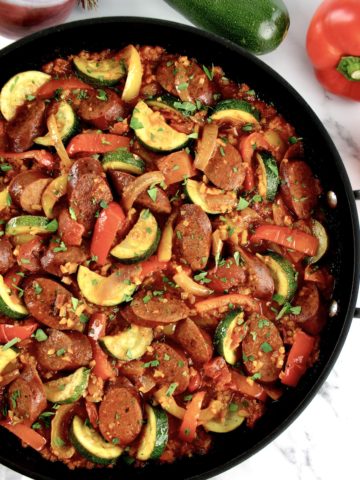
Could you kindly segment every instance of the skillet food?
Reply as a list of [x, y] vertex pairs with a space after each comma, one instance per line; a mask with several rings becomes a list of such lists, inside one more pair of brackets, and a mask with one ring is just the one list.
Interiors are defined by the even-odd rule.
[[0, 262], [0, 424], [50, 461], [63, 461], [69, 468], [111, 466], [120, 458], [139, 467], [149, 461], [172, 462], [180, 457], [209, 453], [214, 436], [240, 429], [251, 429], [271, 404], [299, 384], [302, 375], [318, 361], [320, 334], [326, 323], [334, 279], [323, 262], [329, 243], [321, 201], [322, 187], [304, 158], [302, 140], [272, 105], [264, 103], [248, 85], [231, 82], [219, 66], [199, 64], [195, 59], [167, 53], [162, 47], [129, 45], [120, 51], [83, 52], [66, 58], [57, 58], [38, 70], [19, 72], [2, 87], [0, 101], [1, 216]]

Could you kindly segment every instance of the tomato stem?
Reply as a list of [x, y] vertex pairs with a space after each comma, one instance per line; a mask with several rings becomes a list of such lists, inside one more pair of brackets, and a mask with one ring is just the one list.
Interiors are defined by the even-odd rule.
[[350, 56], [343, 56], [338, 64], [337, 69], [344, 77], [350, 81], [360, 81], [360, 57]]

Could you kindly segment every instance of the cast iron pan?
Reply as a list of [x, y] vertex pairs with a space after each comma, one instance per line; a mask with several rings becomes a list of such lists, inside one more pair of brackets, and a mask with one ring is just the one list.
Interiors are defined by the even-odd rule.
[[347, 174], [332, 141], [317, 117], [306, 103], [286, 81], [258, 59], [230, 42], [211, 34], [202, 32], [194, 28], [159, 20], [124, 17], [112, 17], [70, 23], [34, 34], [0, 51], [0, 86], [13, 75], [23, 70], [37, 69], [50, 60], [86, 49], [97, 51], [106, 48], [118, 49], [130, 43], [161, 45], [169, 51], [194, 57], [204, 64], [222, 66], [228, 77], [249, 84], [266, 102], [273, 102], [278, 111], [296, 128], [298, 135], [304, 138], [306, 158], [314, 172], [320, 179], [325, 191], [335, 191], [338, 201], [338, 208], [331, 209], [324, 205], [328, 215], [328, 227], [331, 243], [328, 259], [336, 279], [334, 298], [338, 303], [338, 314], [330, 319], [322, 335], [319, 361], [305, 376], [297, 388], [286, 393], [281, 400], [270, 405], [266, 414], [251, 431], [242, 428], [216, 437], [213, 450], [209, 455], [180, 460], [171, 465], [152, 464], [142, 469], [133, 469], [120, 460], [114, 469], [83, 471], [72, 471], [60, 463], [50, 463], [29, 448], [23, 449], [16, 438], [3, 429], [0, 430], [0, 461], [10, 468], [35, 479], [50, 480], [74, 480], [80, 478], [110, 480], [124, 478], [129, 480], [155, 478], [159, 480], [177, 480], [209, 478], [245, 460], [271, 441], [294, 420], [315, 395], [336, 361], [350, 326], [354, 312], [359, 280], [359, 229], [354, 197]]

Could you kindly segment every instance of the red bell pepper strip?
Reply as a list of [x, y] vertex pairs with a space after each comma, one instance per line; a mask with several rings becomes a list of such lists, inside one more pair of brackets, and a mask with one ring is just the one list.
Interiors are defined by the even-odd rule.
[[63, 90], [74, 90], [76, 89], [91, 90], [94, 88], [87, 84], [76, 78], [70, 78], [68, 79], [53, 79], [48, 82], [44, 84], [38, 89], [36, 93], [36, 97], [42, 99], [46, 99], [52, 97], [56, 91], [60, 89]]
[[271, 146], [261, 133], [255, 132], [247, 136], [242, 137], [240, 141], [239, 147], [241, 155], [246, 167], [246, 174], [244, 184], [244, 189], [247, 191], [251, 191], [255, 187], [255, 183], [254, 172], [252, 166], [252, 160], [255, 150], [259, 149], [263, 149], [268, 151], [272, 150]]
[[295, 387], [307, 369], [309, 358], [313, 350], [315, 342], [315, 338], [308, 335], [302, 331], [297, 331], [294, 338], [294, 342], [290, 350], [285, 367], [285, 371], [280, 373], [280, 379], [283, 384], [290, 386]]
[[18, 339], [23, 340], [32, 337], [30, 336], [34, 333], [38, 326], [38, 323], [31, 321], [26, 321], [20, 325], [4, 324], [0, 324], [0, 343], [6, 343], [15, 338], [20, 338]]
[[98, 429], [98, 422], [99, 418], [98, 417], [98, 413], [96, 405], [94, 402], [90, 402], [86, 400], [85, 402], [85, 406], [88, 417], [91, 424], [95, 429]]
[[203, 392], [198, 392], [193, 396], [191, 401], [188, 404], [180, 427], [179, 434], [180, 439], [186, 442], [192, 442], [195, 438], [197, 425], [202, 405], [206, 391], [201, 391]]
[[265, 240], [273, 242], [287, 248], [301, 252], [309, 256], [313, 256], [316, 254], [318, 247], [318, 239], [312, 235], [309, 234], [298, 229], [294, 229], [285, 226], [269, 225], [261, 225], [256, 229], [255, 233], [251, 236], [250, 241], [255, 243], [261, 240]]
[[29, 150], [29, 151], [18, 153], [0, 151], [0, 157], [5, 159], [14, 160], [33, 159], [42, 166], [49, 168], [53, 168], [55, 165], [55, 161], [53, 155], [49, 152], [45, 150]]
[[166, 269], [168, 267], [169, 263], [170, 262], [165, 262], [159, 261], [157, 256], [155, 255], [144, 261], [140, 263], [141, 270], [138, 275], [140, 279], [141, 280], [153, 274], [154, 273], [159, 272]]
[[356, 0], [324, 0], [315, 13], [308, 29], [306, 45], [308, 54], [314, 67], [317, 78], [325, 89], [337, 95], [360, 101], [360, 41], [359, 36], [360, 14], [360, 2]]
[[259, 384], [253, 381], [251, 377], [247, 377], [233, 370], [231, 373], [231, 382], [229, 388], [234, 391], [239, 392], [243, 394], [248, 395], [261, 401], [266, 401], [267, 395], [263, 387]]
[[41, 451], [46, 444], [47, 440], [33, 429], [29, 426], [20, 423], [14, 424], [16, 425], [11, 424], [9, 420], [0, 421], [0, 425], [4, 427], [9, 431], [17, 436], [20, 440], [28, 445], [37, 451]]
[[128, 147], [130, 142], [129, 138], [113, 134], [97, 133], [81, 133], [71, 139], [66, 149], [69, 156], [72, 157], [77, 154], [90, 154], [103, 153], [115, 150], [118, 148]]
[[113, 376], [113, 371], [111, 366], [105, 353], [101, 348], [98, 343], [98, 339], [105, 335], [106, 324], [107, 318], [104, 313], [94, 313], [91, 318], [89, 324], [88, 336], [92, 347], [93, 354], [93, 358], [95, 361], [95, 365], [92, 370], [95, 375], [103, 380], [107, 380]]
[[97, 257], [97, 263], [104, 266], [111, 247], [118, 231], [124, 224], [126, 217], [120, 205], [115, 202], [111, 202], [106, 209], [102, 210], [97, 220], [95, 225], [90, 248], [91, 254]]

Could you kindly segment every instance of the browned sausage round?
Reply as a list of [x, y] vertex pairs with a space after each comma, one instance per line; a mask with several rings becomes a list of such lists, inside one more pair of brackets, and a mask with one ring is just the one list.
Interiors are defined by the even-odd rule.
[[71, 370], [88, 365], [92, 358], [92, 350], [90, 342], [87, 336], [78, 332], [66, 333], [53, 329], [47, 331], [48, 339], [42, 342], [36, 343], [36, 357], [38, 362], [44, 369], [52, 371], [65, 370]]
[[237, 265], [234, 258], [230, 258], [222, 262], [219, 266], [209, 270], [208, 274], [206, 278], [211, 281], [207, 285], [207, 287], [216, 292], [221, 293], [234, 287], [244, 285], [247, 279], [246, 270], [241, 264]]
[[310, 168], [304, 161], [298, 160], [291, 160], [285, 159], [281, 162], [280, 169], [280, 175], [282, 179], [281, 186], [281, 192], [288, 207], [301, 219], [305, 219], [310, 217], [313, 209], [317, 204], [318, 196], [321, 192], [321, 190], [318, 182], [315, 178]]
[[163, 296], [153, 296], [140, 290], [136, 295], [130, 306], [132, 313], [142, 321], [163, 324], [176, 322], [187, 317], [190, 313], [189, 309], [183, 301], [179, 299], [166, 294]]
[[124, 103], [116, 93], [107, 88], [103, 90], [96, 90], [88, 92], [88, 97], [80, 102], [80, 106], [77, 112], [80, 117], [85, 121], [90, 123], [101, 130], [106, 130], [121, 117], [121, 118], [125, 116], [125, 108]]
[[43, 241], [40, 237], [35, 236], [32, 240], [23, 244], [19, 247], [17, 259], [18, 264], [24, 269], [31, 273], [35, 273], [41, 270], [41, 266], [40, 259], [45, 247]]
[[253, 315], [248, 321], [248, 332], [242, 343], [242, 354], [246, 370], [250, 375], [259, 374], [259, 381], [264, 382], [271, 382], [276, 380], [282, 368], [284, 360], [284, 348], [282, 339], [276, 326], [270, 321], [258, 315]]
[[[155, 186], [156, 190], [156, 201], [154, 202], [149, 196], [147, 192], [144, 192], [140, 194], [134, 204], [142, 207], [147, 208], [156, 213], [160, 213], [169, 214], [171, 211], [171, 205], [166, 193], [161, 189]], [[118, 171], [109, 171], [108, 173], [110, 181], [119, 197], [122, 197], [123, 192], [126, 186], [127, 186], [135, 180], [135, 177], [127, 173], [122, 172]]]
[[201, 329], [194, 321], [188, 318], [177, 324], [174, 336], [173, 337], [175, 341], [181, 345], [189, 354], [194, 362], [199, 363], [206, 363], [212, 358], [213, 350], [212, 341], [208, 333]]
[[44, 101], [38, 100], [26, 104], [18, 108], [16, 112], [15, 117], [10, 120], [6, 127], [10, 149], [15, 152], [23, 152], [27, 150], [32, 146], [34, 138], [44, 133], [45, 129], [45, 110], [46, 106]]
[[188, 363], [185, 356], [173, 347], [164, 343], [156, 342], [152, 344], [152, 352], [147, 354], [144, 358], [146, 364], [149, 362], [156, 362], [156, 366], [150, 367], [154, 381], [160, 385], [164, 385], [177, 384], [174, 394], [176, 395], [185, 391], [189, 384], [189, 372]]
[[299, 315], [290, 315], [290, 319], [297, 323], [301, 324], [301, 327], [307, 332], [313, 335], [318, 335], [326, 323], [326, 314], [324, 306], [322, 304], [318, 289], [314, 283], [308, 282], [310, 283], [305, 283], [295, 298], [293, 305], [302, 307]]
[[205, 173], [211, 182], [218, 187], [224, 190], [230, 191], [232, 190], [239, 189], [242, 185], [245, 178], [245, 168], [238, 150], [232, 144], [227, 144], [223, 147], [218, 147], [214, 155], [210, 159], [205, 169]]
[[51, 180], [50, 178], [45, 176], [38, 171], [26, 171], [20, 173], [14, 177], [9, 186], [9, 192], [14, 203], [30, 214], [35, 214], [42, 211], [41, 199], [43, 191]]
[[66, 273], [72, 273], [75, 271], [72, 269], [86, 260], [87, 256], [85, 252], [82, 248], [75, 246], [68, 246], [65, 251], [53, 251], [60, 247], [58, 243], [51, 243], [45, 254], [41, 257], [41, 263], [42, 267], [45, 271], [54, 275], [62, 277]]
[[71, 302], [72, 294], [66, 288], [54, 281], [46, 278], [36, 277], [27, 283], [24, 290], [24, 301], [30, 313], [40, 322], [50, 327], [60, 330], [81, 330], [82, 327], [73, 311]]
[[0, 241], [0, 274], [2, 275], [6, 273], [14, 264], [15, 262], [15, 258], [13, 255], [13, 248], [10, 242], [7, 238], [1, 238]]
[[111, 387], [100, 404], [99, 413], [99, 429], [104, 438], [109, 442], [118, 443], [122, 446], [125, 446], [132, 442], [139, 434], [141, 430], [143, 417], [141, 406], [138, 396], [133, 388], [121, 387]]
[[92, 157], [83, 157], [76, 160], [72, 165], [69, 172], [68, 178], [68, 182], [67, 187], [68, 195], [72, 195], [71, 194], [74, 188], [75, 189], [78, 182], [82, 175], [87, 174], [92, 174], [105, 177], [103, 169], [100, 162], [96, 159]]
[[42, 382], [34, 366], [28, 364], [22, 372], [19, 378], [12, 382], [8, 389], [9, 409], [13, 411], [15, 416], [22, 420], [27, 421], [31, 424], [35, 421], [42, 412], [46, 409], [47, 403], [45, 392]]
[[204, 269], [207, 263], [210, 254], [212, 227], [209, 219], [206, 213], [199, 206], [191, 204], [182, 205], [175, 230], [175, 235], [176, 245], [183, 260], [190, 266], [192, 270], [197, 270]]
[[239, 248], [241, 256], [244, 261], [249, 274], [249, 285], [254, 296], [258, 298], [265, 299], [271, 299], [274, 293], [274, 281], [269, 269], [265, 264], [254, 255], [252, 255], [245, 250], [246, 249]]

